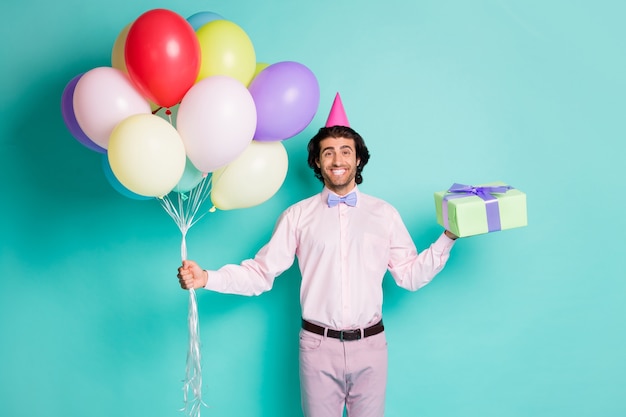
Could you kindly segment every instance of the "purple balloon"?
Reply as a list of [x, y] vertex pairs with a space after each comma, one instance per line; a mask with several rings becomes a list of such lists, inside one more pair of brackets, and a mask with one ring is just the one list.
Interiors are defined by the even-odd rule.
[[316, 113], [319, 105], [320, 93], [318, 81], [310, 69], [299, 63], [291, 61], [285, 61], [270, 65], [264, 69], [254, 78], [249, 87], [250, 92], [255, 102], [257, 113], [257, 125], [254, 140], [259, 141], [278, 141], [290, 138], [304, 130], [312, 120]]
[[105, 153], [106, 150], [93, 142], [90, 138], [88, 138], [79, 125], [75, 116], [73, 101], [74, 91], [77, 84], [83, 74], [79, 74], [70, 80], [70, 81], [66, 86], [63, 92], [61, 102], [61, 108], [63, 119], [67, 128], [74, 137], [76, 139], [83, 145], [93, 151], [100, 153]]

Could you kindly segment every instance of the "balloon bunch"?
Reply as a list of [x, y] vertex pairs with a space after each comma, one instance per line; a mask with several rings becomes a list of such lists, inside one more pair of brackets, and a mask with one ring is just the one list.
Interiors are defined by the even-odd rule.
[[[186, 259], [185, 236], [190, 227], [198, 221], [198, 209], [209, 196], [215, 208], [225, 210], [249, 207], [263, 203], [277, 192], [286, 177], [288, 160], [282, 141], [298, 134], [312, 121], [319, 104], [319, 86], [315, 76], [306, 66], [292, 60], [270, 64], [257, 62], [253, 44], [243, 28], [213, 12], [199, 12], [186, 19], [167, 9], [155, 9], [144, 13], [120, 32], [112, 47], [111, 66], [94, 68], [71, 79], [63, 91], [61, 106], [64, 121], [71, 134], [88, 149], [102, 154], [102, 169], [110, 185], [122, 195], [135, 199], [157, 198], [182, 231], [181, 258]], [[199, 331], [195, 291], [190, 289], [189, 328], [189, 345], [184, 391], [185, 409], [190, 416], [199, 416], [202, 402]], [[188, 392], [192, 393], [195, 401], [189, 406]]]
[[110, 67], [98, 67], [76, 76], [67, 85], [62, 96], [62, 114], [69, 132], [84, 146], [106, 156], [103, 165], [106, 178], [116, 190], [125, 196], [138, 199], [164, 196], [171, 192], [187, 193], [211, 172], [212, 179], [211, 201], [216, 208], [224, 210], [250, 207], [264, 202], [276, 193], [287, 175], [287, 155], [282, 141], [300, 133], [313, 119], [319, 105], [319, 84], [311, 70], [298, 62], [286, 61], [269, 64], [257, 62], [254, 47], [249, 37], [240, 26], [212, 12], [199, 12], [186, 19], [167, 9], [154, 9], [144, 13], [120, 32], [113, 46]]

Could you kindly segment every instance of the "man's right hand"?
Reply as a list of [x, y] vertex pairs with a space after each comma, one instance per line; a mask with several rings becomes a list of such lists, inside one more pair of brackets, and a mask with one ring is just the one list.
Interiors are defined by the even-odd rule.
[[208, 280], [208, 272], [202, 269], [196, 262], [189, 260], [184, 260], [181, 267], [179, 267], [177, 276], [182, 289], [194, 289], [203, 288], [206, 284]]

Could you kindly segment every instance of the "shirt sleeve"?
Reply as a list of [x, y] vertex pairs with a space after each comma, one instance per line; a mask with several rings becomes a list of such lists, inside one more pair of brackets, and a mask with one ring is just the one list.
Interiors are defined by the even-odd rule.
[[411, 291], [415, 291], [429, 283], [444, 267], [449, 258], [451, 248], [454, 246], [455, 240], [448, 238], [443, 232], [439, 237], [430, 247], [418, 253], [414, 243], [406, 227], [400, 218], [398, 214], [392, 227], [391, 240], [390, 256], [388, 268], [397, 285]]
[[286, 210], [278, 220], [271, 238], [269, 242], [261, 248], [254, 258], [245, 260], [240, 265], [230, 264], [226, 265], [215, 271], [208, 271], [208, 280], [205, 288], [216, 292], [251, 296], [258, 295], [271, 289], [275, 278], [290, 267], [294, 261], [297, 246], [293, 215]]

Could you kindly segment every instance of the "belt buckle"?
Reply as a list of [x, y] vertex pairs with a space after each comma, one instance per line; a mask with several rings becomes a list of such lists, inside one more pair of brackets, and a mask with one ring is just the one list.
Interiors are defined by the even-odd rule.
[[[339, 338], [341, 342], [348, 341], [360, 340], [362, 338], [362, 334], [361, 329], [356, 329], [354, 330], [344, 330], [340, 331], [340, 336]], [[348, 336], [347, 338], [344, 336]]]

